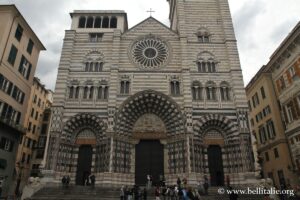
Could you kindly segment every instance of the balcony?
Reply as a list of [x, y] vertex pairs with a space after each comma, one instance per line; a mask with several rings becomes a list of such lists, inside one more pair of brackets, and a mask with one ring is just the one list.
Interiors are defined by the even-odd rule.
[[0, 123], [4, 124], [4, 125], [8, 126], [13, 129], [17, 130], [17, 131], [22, 133], [23, 134], [27, 133], [26, 132], [26, 127], [25, 129], [22, 125], [18, 124], [13, 120], [6, 118], [0, 117]]
[[293, 76], [293, 80], [294, 80], [292, 84], [285, 88], [279, 96], [280, 102], [283, 103], [288, 100], [288, 99], [293, 97], [293, 96], [299, 92], [300, 84], [300, 80], [299, 76]]

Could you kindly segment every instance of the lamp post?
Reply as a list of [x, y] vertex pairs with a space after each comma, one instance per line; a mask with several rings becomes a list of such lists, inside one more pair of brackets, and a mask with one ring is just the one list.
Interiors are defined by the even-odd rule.
[[16, 196], [18, 197], [20, 193], [19, 190], [22, 179], [22, 172], [24, 167], [23, 162], [18, 162], [17, 165], [19, 169], [18, 177], [17, 178], [17, 182], [15, 190], [15, 196]]

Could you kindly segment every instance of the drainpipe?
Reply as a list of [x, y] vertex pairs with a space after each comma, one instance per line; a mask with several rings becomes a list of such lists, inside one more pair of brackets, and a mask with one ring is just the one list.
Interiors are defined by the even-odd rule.
[[[284, 128], [284, 134], [286, 141], [287, 139], [287, 145], [289, 154], [289, 158], [291, 159], [292, 168], [291, 171], [294, 175], [295, 172], [293, 170], [295, 167], [294, 161], [291, 148], [289, 142], [289, 140], [285, 133], [286, 129], [286, 125], [283, 122], [282, 117], [283, 119], [282, 112], [281, 110], [280, 112], [280, 116], [282, 125]], [[270, 73], [270, 75], [272, 86], [273, 91], [276, 97], [276, 100], [278, 100], [278, 96], [275, 90], [275, 86], [273, 81], [272, 78], [272, 73]], [[278, 102], [275, 103], [278, 105], [278, 109], [279, 107]], [[296, 176], [298, 175], [296, 174], [295, 174]], [[283, 109], [285, 108], [280, 108]]]
[[46, 142], [44, 150], [43, 160], [41, 162], [41, 168], [44, 169], [46, 168], [46, 164], [48, 155], [48, 150], [49, 146], [51, 129], [52, 123], [52, 111], [50, 107], [50, 116], [49, 120], [47, 133], [46, 138]]

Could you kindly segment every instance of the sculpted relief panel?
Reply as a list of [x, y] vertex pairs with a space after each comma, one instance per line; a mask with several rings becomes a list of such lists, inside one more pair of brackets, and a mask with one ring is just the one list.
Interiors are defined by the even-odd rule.
[[136, 122], [133, 129], [133, 135], [134, 137], [143, 138], [159, 138], [166, 137], [166, 128], [163, 121], [157, 116], [153, 114], [145, 114], [139, 118]]

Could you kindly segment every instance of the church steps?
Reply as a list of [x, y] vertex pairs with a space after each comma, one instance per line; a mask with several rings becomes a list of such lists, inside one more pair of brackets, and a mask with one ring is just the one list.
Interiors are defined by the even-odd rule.
[[[115, 200], [120, 199], [119, 194], [119, 188], [109, 188], [97, 187], [93, 188], [89, 186], [70, 186], [69, 188], [57, 187], [47, 187], [42, 189], [35, 194], [28, 200], [87, 200], [85, 199], [92, 200]], [[221, 195], [217, 193], [218, 187], [210, 187], [208, 191], [208, 195], [201, 195], [201, 200], [225, 200], [229, 199], [228, 195]], [[239, 195], [239, 199], [252, 200], [263, 200], [263, 195]], [[154, 193], [154, 188], [148, 191], [147, 199], [151, 200], [155, 198]]]

